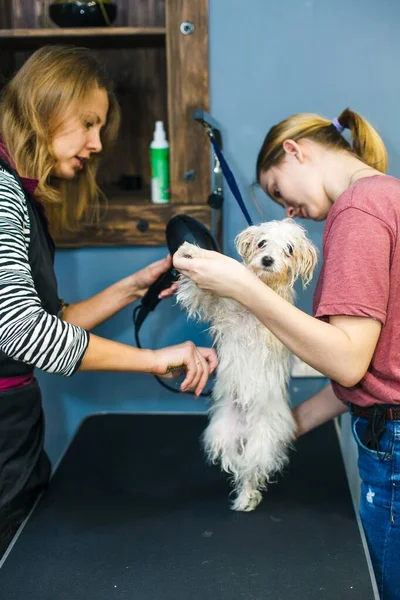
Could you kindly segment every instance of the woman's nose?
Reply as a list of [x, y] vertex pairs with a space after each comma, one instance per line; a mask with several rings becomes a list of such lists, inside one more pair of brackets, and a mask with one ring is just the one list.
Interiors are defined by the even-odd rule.
[[88, 145], [92, 153], [93, 152], [100, 152], [102, 149], [102, 144], [100, 134], [100, 132], [93, 129], [91, 132], [91, 136]]

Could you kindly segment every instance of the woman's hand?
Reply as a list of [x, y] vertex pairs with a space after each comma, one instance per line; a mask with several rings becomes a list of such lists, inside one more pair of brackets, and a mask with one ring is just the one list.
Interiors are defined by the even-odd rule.
[[[130, 278], [130, 283], [136, 297], [143, 297], [149, 288], [160, 276], [171, 268], [172, 264], [171, 256], [169, 254], [166, 258], [155, 262], [135, 273]], [[165, 298], [172, 295], [177, 289], [177, 285], [173, 284], [172, 286], [162, 291], [159, 297], [161, 298]]]
[[[141, 270], [117, 282], [91, 298], [80, 302], [69, 305], [62, 313], [62, 319], [80, 327], [90, 330], [97, 326], [127, 306], [144, 296], [150, 286], [164, 273], [171, 267], [172, 261], [169, 255], [166, 258], [153, 263]], [[177, 285], [172, 285], [161, 293], [159, 297], [164, 297], [171, 296], [177, 289]]]
[[185, 343], [153, 351], [155, 360], [154, 368], [152, 372], [157, 375], [168, 378], [174, 378], [185, 372], [186, 376], [180, 387], [182, 392], [194, 389], [196, 395], [200, 395], [206, 384], [209, 376], [218, 367], [218, 360], [215, 350], [211, 348], [196, 347], [192, 342], [185, 342]]
[[180, 256], [179, 251], [173, 255], [173, 265], [179, 272], [188, 277], [200, 288], [211, 292], [222, 297], [226, 297], [235, 298], [238, 288], [251, 273], [240, 263], [236, 260], [217, 252], [196, 248], [196, 257], [190, 258]]

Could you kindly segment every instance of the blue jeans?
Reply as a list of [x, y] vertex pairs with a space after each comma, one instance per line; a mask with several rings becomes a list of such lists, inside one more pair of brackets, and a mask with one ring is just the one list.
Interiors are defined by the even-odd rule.
[[373, 450], [365, 446], [361, 441], [365, 429], [368, 423], [368, 419], [352, 416], [352, 429], [358, 448], [358, 466], [361, 482], [360, 514], [368, 544], [381, 600], [400, 600], [400, 420], [388, 421], [379, 443], [379, 451]]

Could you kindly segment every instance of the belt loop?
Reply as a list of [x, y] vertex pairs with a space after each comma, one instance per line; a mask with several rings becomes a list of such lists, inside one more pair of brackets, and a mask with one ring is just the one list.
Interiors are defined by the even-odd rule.
[[392, 408], [387, 408], [387, 417], [389, 420], [393, 420], [394, 419], [393, 414]]

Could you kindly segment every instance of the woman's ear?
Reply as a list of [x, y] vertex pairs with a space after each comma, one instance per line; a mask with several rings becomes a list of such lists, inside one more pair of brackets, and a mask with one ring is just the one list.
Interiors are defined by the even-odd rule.
[[299, 143], [293, 140], [289, 139], [288, 139], [283, 142], [282, 147], [286, 155], [290, 156], [300, 161], [301, 162], [303, 162], [304, 158], [304, 154], [303, 149]]

